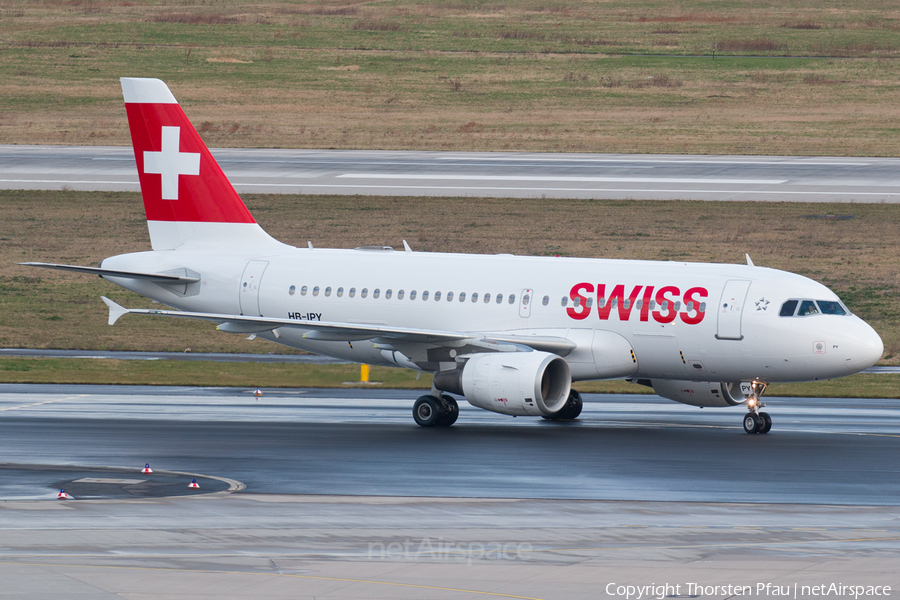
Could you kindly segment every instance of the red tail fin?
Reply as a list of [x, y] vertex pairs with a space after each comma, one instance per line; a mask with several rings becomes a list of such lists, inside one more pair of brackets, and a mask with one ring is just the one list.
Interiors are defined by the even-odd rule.
[[121, 80], [144, 204], [154, 250], [173, 249], [190, 242], [234, 244], [243, 240], [255, 242], [274, 241], [261, 230], [164, 82], [158, 79], [122, 78]]

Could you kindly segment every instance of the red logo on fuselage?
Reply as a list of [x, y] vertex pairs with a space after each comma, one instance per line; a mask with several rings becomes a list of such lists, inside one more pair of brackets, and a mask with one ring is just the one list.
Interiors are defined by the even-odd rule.
[[627, 321], [638, 315], [639, 320], [645, 322], [651, 318], [660, 323], [671, 323], [679, 316], [684, 323], [693, 325], [701, 322], [706, 314], [701, 300], [708, 298], [708, 289], [701, 287], [688, 288], [683, 295], [677, 286], [665, 286], [661, 287], [636, 285], [627, 294], [624, 283], [613, 286], [607, 297], [607, 284], [593, 284], [584, 282], [573, 285], [569, 296], [575, 305], [566, 309], [568, 316], [579, 321], [585, 319], [592, 313], [594, 300], [596, 300], [598, 318], [603, 321], [614, 317], [621, 321]]

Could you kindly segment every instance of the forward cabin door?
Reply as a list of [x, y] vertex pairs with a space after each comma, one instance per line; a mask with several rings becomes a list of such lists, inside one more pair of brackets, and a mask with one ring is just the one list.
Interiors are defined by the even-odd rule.
[[259, 293], [262, 276], [265, 270], [268, 265], [268, 261], [253, 260], [248, 262], [242, 276], [240, 292], [240, 298], [241, 314], [245, 316], [262, 316], [259, 309]]
[[718, 307], [717, 339], [732, 340], [739, 340], [743, 339], [741, 327], [742, 312], [745, 304], [746, 298], [751, 282], [747, 280], [728, 280], [724, 288]]

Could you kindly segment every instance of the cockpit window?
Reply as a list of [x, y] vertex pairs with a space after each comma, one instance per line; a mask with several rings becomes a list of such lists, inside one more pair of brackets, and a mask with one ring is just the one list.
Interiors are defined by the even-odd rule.
[[780, 316], [785, 317], [789, 317], [793, 316], [799, 300], [787, 300], [782, 306], [780, 312]]
[[797, 316], [806, 316], [820, 313], [814, 301], [810, 300], [803, 300], [798, 311]]
[[792, 299], [784, 302], [779, 313], [781, 317], [802, 316], [808, 316], [821, 314], [834, 315], [846, 315], [850, 314], [846, 307], [839, 301], [831, 301], [803, 299], [803, 300]]
[[832, 301], [826, 301], [818, 300], [817, 303], [820, 309], [823, 314], [839, 315], [843, 315], [848, 314], [840, 302]]

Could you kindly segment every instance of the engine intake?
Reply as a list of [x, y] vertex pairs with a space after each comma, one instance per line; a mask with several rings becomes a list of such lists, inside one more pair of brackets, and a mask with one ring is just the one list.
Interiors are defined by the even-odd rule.
[[478, 354], [468, 359], [461, 369], [437, 373], [434, 378], [434, 386], [440, 390], [464, 395], [470, 404], [491, 411], [509, 415], [525, 416], [554, 415], [566, 405], [571, 387], [571, 372], [567, 362], [556, 354], [535, 351], [531, 352], [507, 352]]
[[751, 382], [702, 382], [671, 380], [652, 380], [651, 384], [655, 392], [662, 397], [689, 405], [701, 407], [723, 407], [741, 405], [749, 399], [751, 391]]

